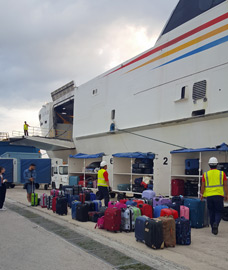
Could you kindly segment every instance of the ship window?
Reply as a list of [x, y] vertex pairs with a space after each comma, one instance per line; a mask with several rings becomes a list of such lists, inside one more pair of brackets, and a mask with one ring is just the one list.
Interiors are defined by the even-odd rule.
[[41, 114], [39, 114], [39, 120], [41, 120]]
[[115, 110], [112, 110], [111, 113], [111, 119], [114, 120], [115, 118]]
[[186, 86], [182, 87], [181, 92], [181, 99], [185, 99], [185, 93], [186, 87], [184, 87]]
[[47, 121], [45, 121], [45, 124], [47, 124]]
[[206, 92], [207, 82], [208, 81], [204, 80], [196, 83], [194, 83], [193, 88], [193, 92], [192, 97], [194, 101], [201, 99], [204, 99], [206, 96]]
[[97, 95], [98, 91], [99, 90], [96, 89], [92, 90], [92, 95]]
[[193, 111], [192, 114], [192, 116], [198, 116], [205, 115], [205, 109], [203, 109], [201, 110]]

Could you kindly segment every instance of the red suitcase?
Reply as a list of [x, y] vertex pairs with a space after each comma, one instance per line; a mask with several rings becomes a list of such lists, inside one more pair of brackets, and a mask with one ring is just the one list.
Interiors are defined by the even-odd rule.
[[171, 194], [172, 196], [176, 196], [183, 195], [183, 197], [185, 192], [184, 187], [184, 180], [180, 179], [172, 179], [171, 184]]
[[141, 215], [144, 216], [142, 215], [149, 217], [149, 218], [153, 218], [153, 210], [152, 206], [144, 203], [145, 204], [139, 204], [138, 207], [141, 211]]
[[178, 212], [175, 210], [170, 208], [166, 209], [168, 208], [165, 208], [161, 210], [160, 216], [171, 216], [175, 219], [179, 218], [178, 217]]
[[79, 180], [78, 185], [83, 187], [87, 187], [87, 181], [86, 181], [82, 180], [84, 181], [80, 181]]
[[112, 231], [116, 232], [121, 230], [121, 210], [116, 208], [107, 208], [106, 212], [105, 210], [104, 223], [104, 229], [109, 230], [107, 231]]
[[142, 200], [132, 200], [137, 203], [137, 208], [139, 205], [140, 204], [144, 204], [144, 201]]
[[129, 200], [127, 199], [121, 199], [119, 202], [123, 204], [127, 204], [125, 203]]
[[79, 195], [79, 199], [81, 203], [84, 203], [85, 201], [86, 196], [85, 193], [80, 193]]
[[56, 201], [58, 197], [53, 197], [52, 200], [52, 211], [55, 212], [56, 212]]

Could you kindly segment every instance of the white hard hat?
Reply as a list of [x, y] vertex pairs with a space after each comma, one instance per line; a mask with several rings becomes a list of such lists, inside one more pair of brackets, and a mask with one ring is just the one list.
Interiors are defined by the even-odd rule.
[[216, 157], [211, 157], [209, 160], [208, 164], [211, 165], [217, 165], [218, 163], [218, 161]]
[[102, 161], [100, 164], [100, 168], [101, 167], [107, 166], [107, 162], [106, 161]]

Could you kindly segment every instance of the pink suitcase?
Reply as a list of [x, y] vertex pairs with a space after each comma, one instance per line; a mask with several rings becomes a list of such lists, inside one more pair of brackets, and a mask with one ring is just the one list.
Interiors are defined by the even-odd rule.
[[43, 208], [47, 208], [47, 196], [48, 198], [47, 194], [43, 193], [40, 197], [40, 206]]
[[180, 217], [184, 217], [185, 219], [189, 220], [189, 208], [185, 206], [181, 205], [180, 208]]
[[111, 208], [115, 207], [115, 203], [116, 205], [117, 201], [109, 201], [108, 203], [108, 207]]
[[115, 205], [115, 207], [121, 210], [123, 208], [127, 208], [127, 205], [119, 202], [118, 201]]

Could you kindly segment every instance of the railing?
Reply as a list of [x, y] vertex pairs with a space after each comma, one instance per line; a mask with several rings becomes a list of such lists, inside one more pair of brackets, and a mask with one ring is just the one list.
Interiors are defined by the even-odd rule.
[[0, 141], [5, 141], [9, 140], [9, 133], [7, 132], [0, 132]]
[[[62, 139], [71, 141], [72, 139], [72, 131], [63, 130], [55, 129], [48, 129], [37, 127], [28, 126], [28, 136], [36, 136], [49, 138]], [[13, 137], [18, 136], [24, 136], [24, 132], [22, 131], [12, 131], [12, 135]]]

